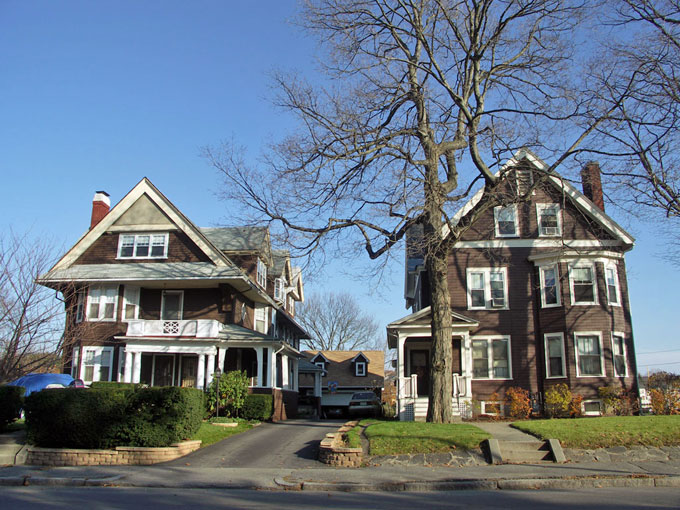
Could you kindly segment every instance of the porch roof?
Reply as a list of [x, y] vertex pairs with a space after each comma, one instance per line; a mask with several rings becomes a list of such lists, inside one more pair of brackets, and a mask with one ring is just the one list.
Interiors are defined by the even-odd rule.
[[301, 373], [317, 373], [317, 372], [321, 373], [325, 372], [325, 370], [304, 358], [300, 358], [298, 362], [298, 372]]
[[[424, 333], [429, 334], [431, 329], [431, 307], [426, 307], [419, 311], [387, 324], [388, 348], [396, 348], [398, 335], [400, 331], [413, 331], [414, 333]], [[452, 327], [454, 332], [459, 331], [468, 331], [479, 326], [478, 321], [453, 311], [451, 311], [452, 319]]]

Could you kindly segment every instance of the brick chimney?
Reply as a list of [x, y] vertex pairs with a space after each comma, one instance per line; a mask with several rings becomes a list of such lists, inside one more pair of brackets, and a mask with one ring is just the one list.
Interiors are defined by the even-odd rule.
[[588, 198], [599, 208], [604, 212], [604, 203], [600, 172], [599, 163], [592, 161], [594, 162], [588, 162], [581, 171], [582, 185], [584, 195]]
[[90, 229], [94, 228], [108, 213], [110, 209], [110, 203], [109, 194], [104, 191], [97, 191], [93, 197], [92, 208], [91, 222]]

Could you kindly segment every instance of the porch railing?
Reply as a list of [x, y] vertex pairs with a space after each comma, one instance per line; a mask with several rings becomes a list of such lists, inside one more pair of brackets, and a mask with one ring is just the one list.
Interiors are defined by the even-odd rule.
[[220, 324], [217, 320], [129, 320], [127, 330], [126, 336], [133, 337], [153, 336], [170, 337], [216, 338], [219, 332]]
[[399, 378], [399, 388], [398, 395], [402, 396], [405, 398], [418, 398], [417, 383], [417, 375], [413, 373], [413, 375], [406, 377]]

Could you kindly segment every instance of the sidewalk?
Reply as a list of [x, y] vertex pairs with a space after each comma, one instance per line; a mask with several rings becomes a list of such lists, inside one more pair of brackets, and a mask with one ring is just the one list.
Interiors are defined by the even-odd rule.
[[546, 465], [495, 465], [459, 468], [412, 466], [378, 466], [362, 468], [312, 468], [290, 469], [220, 468], [185, 467], [161, 465], [149, 466], [114, 466], [62, 467], [12, 466], [0, 468], [0, 486], [25, 485], [144, 487], [167, 488], [202, 488], [337, 491], [423, 491], [468, 489], [487, 490], [504, 490], [538, 488], [625, 487], [680, 487], [680, 460], [660, 462], [592, 462]]

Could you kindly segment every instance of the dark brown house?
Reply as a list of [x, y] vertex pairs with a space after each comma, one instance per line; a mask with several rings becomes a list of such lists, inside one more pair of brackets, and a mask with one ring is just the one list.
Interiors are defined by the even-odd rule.
[[[501, 170], [510, 173], [508, 192], [518, 197], [508, 205], [493, 209], [474, 223], [450, 253], [448, 274], [453, 320], [453, 413], [469, 414], [472, 400], [480, 402], [481, 413], [494, 392], [501, 398], [510, 386], [529, 390], [538, 403], [548, 386], [565, 382], [573, 393], [583, 396], [585, 414], [600, 414], [597, 388], [612, 384], [636, 391], [636, 366], [624, 256], [633, 246], [635, 240], [605, 213], [598, 165], [590, 162], [583, 170], [583, 193], [555, 173], [533, 183], [548, 167], [528, 151], [522, 150]], [[415, 419], [426, 414], [430, 367], [430, 313], [423, 259], [415, 245], [418, 237], [416, 232], [411, 234], [407, 260], [405, 297], [412, 314], [388, 325], [389, 347], [397, 349], [398, 412], [401, 420]], [[459, 212], [458, 217], [481, 196], [481, 191]]]
[[40, 283], [63, 293], [67, 313], [64, 339], [65, 371], [87, 383], [98, 381], [119, 381], [161, 386], [207, 387], [216, 371], [245, 370], [248, 375], [252, 392], [274, 394], [277, 418], [295, 415], [297, 406], [299, 341], [308, 335], [295, 321], [294, 302], [303, 300], [301, 272], [291, 266], [287, 252], [272, 250], [268, 228], [198, 228], [173, 205], [148, 179], [144, 178], [111, 210], [107, 193], [97, 192], [94, 198], [90, 228], [47, 274], [41, 277]]

